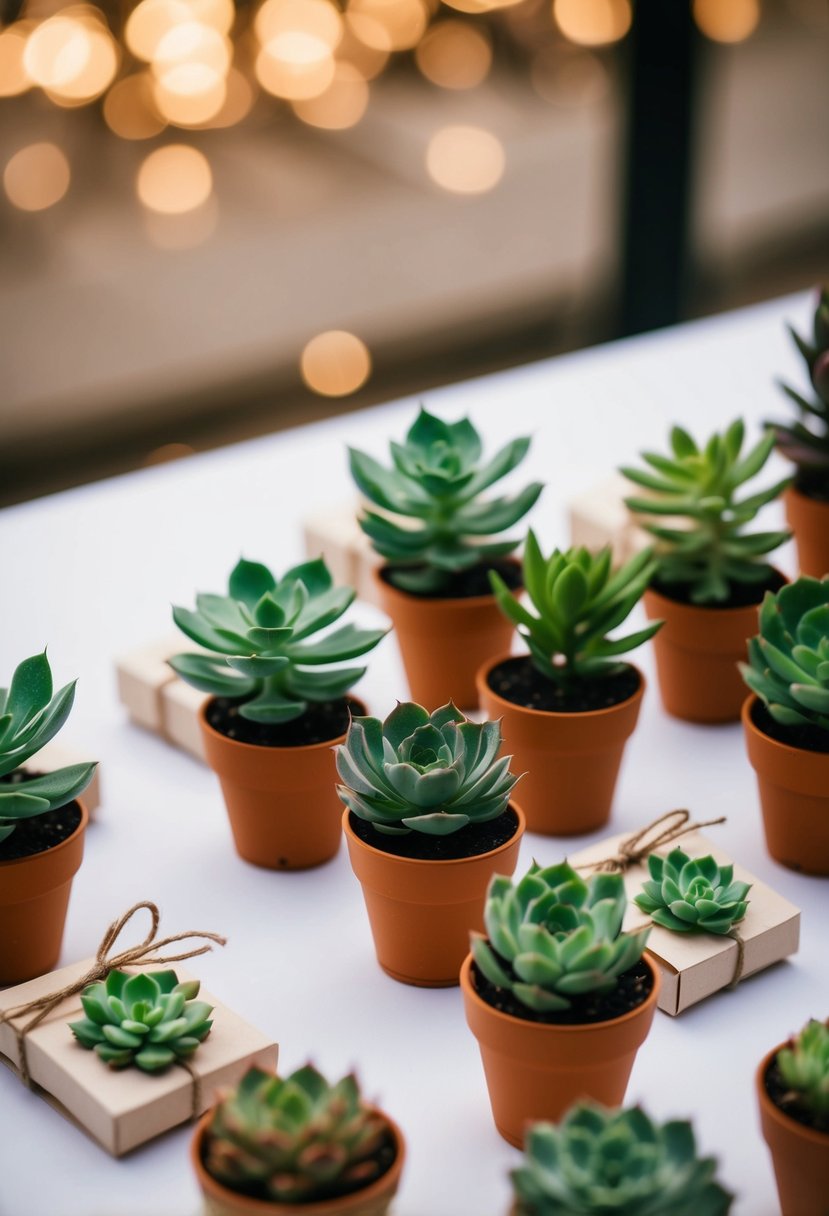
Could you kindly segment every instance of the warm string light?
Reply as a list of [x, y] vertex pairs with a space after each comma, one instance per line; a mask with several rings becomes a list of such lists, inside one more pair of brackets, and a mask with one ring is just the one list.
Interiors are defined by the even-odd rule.
[[693, 0], [692, 11], [695, 22], [702, 33], [713, 41], [724, 43], [738, 43], [744, 41], [755, 31], [760, 19], [760, 7], [759, 0]]
[[8, 160], [3, 173], [3, 185], [8, 199], [18, 209], [31, 212], [43, 211], [57, 204], [65, 195], [70, 185], [71, 173], [67, 158], [60, 148], [49, 142], [38, 142], [20, 149]]
[[345, 396], [355, 392], [366, 382], [371, 372], [371, 358], [365, 343], [354, 334], [340, 330], [332, 330], [318, 334], [307, 343], [301, 355], [300, 368], [303, 380], [310, 389], [320, 395], [334, 397]]
[[492, 132], [477, 126], [446, 126], [434, 134], [428, 145], [426, 163], [429, 174], [436, 183], [448, 191], [461, 194], [481, 194], [493, 189], [501, 179], [505, 166], [505, 152], [502, 144]]

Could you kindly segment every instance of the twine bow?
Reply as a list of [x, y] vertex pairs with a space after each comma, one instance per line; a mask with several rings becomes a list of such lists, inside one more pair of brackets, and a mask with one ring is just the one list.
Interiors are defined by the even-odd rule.
[[[164, 956], [152, 953], [174, 943], [192, 938], [199, 938], [224, 946], [227, 938], [210, 932], [188, 931], [155, 940], [161, 917], [157, 905], [149, 901], [141, 901], [133, 906], [109, 926], [98, 947], [94, 963], [86, 973], [62, 988], [4, 1012], [0, 1010], [0, 1023], [9, 1024], [15, 1036], [19, 1055], [19, 1071], [21, 1079], [29, 1088], [33, 1088], [27, 1060], [26, 1036], [38, 1025], [65, 999], [80, 993], [89, 985], [105, 979], [111, 971], [129, 966], [173, 963], [201, 955], [212, 950], [212, 945], [206, 944], [179, 953]], [[151, 928], [142, 942], [113, 955], [109, 954], [132, 917], [141, 909], [146, 909], [151, 915]], [[178, 1061], [189, 1073], [193, 1082], [193, 1113], [197, 1115], [200, 1102], [199, 1078], [188, 1062]], [[14, 1021], [30, 1014], [34, 1015], [22, 1026], [13, 1025]]]

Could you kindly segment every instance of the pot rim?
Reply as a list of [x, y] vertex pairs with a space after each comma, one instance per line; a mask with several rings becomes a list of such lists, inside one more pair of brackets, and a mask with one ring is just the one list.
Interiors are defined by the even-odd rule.
[[[419, 596], [415, 593], [406, 591], [397, 587], [382, 577], [382, 571], [387, 570], [392, 563], [384, 562], [372, 568], [372, 575], [374, 582], [384, 590], [397, 597], [423, 604], [425, 611], [430, 611], [430, 605], [436, 605], [442, 607], [467, 605], [471, 607], [480, 607], [494, 602], [495, 597], [493, 592], [477, 596], [461, 597]], [[505, 560], [515, 565], [520, 572], [522, 568], [520, 559], [511, 555], [506, 555]], [[523, 586], [523, 578], [520, 585], [516, 590], [520, 590]]]
[[741, 717], [745, 731], [761, 740], [764, 746], [779, 753], [784, 753], [792, 759], [803, 756], [823, 758], [829, 769], [829, 752], [820, 752], [808, 748], [798, 747], [778, 741], [766, 733], [753, 722], [751, 713], [756, 703], [762, 703], [761, 698], [751, 691], [744, 701], [741, 708]]
[[[233, 739], [216, 730], [207, 720], [207, 708], [218, 698], [210, 695], [198, 709], [199, 722], [203, 731], [210, 736], [214, 737], [229, 748], [234, 748], [260, 755], [264, 752], [270, 752], [287, 754], [299, 752], [305, 754], [325, 749], [332, 749], [346, 738], [346, 731], [332, 738], [314, 744], [294, 745], [283, 747], [269, 747], [263, 744], [249, 743]], [[353, 696], [349, 699], [356, 701], [364, 712], [361, 716], [365, 716], [368, 712], [367, 704], [359, 698]]]
[[69, 801], [77, 804], [81, 813], [80, 822], [71, 834], [57, 844], [28, 856], [0, 861], [0, 871], [16, 866], [26, 864], [36, 865], [40, 857], [52, 856], [59, 851], [72, 845], [85, 830], [89, 822], [89, 813], [83, 799], [78, 797]]
[[471, 951], [467, 954], [462, 964], [460, 974], [460, 985], [463, 993], [471, 998], [483, 1009], [496, 1020], [514, 1025], [526, 1025], [534, 1029], [549, 1030], [564, 1034], [574, 1034], [599, 1030], [609, 1027], [615, 1027], [636, 1018], [657, 1002], [661, 987], [661, 974], [650, 951], [645, 950], [642, 955], [652, 973], [653, 985], [648, 997], [634, 1009], [617, 1017], [598, 1022], [559, 1025], [534, 1022], [505, 1013], [492, 1006], [479, 995], [472, 982], [471, 973], [473, 958]]
[[320, 1201], [316, 1204], [284, 1204], [242, 1195], [214, 1178], [206, 1169], [201, 1158], [201, 1147], [216, 1105], [214, 1103], [199, 1119], [190, 1142], [190, 1160], [199, 1183], [203, 1191], [219, 1201], [226, 1201], [226, 1197], [230, 1197], [230, 1202], [245, 1205], [251, 1216], [280, 1216], [281, 1212], [293, 1213], [307, 1210], [309, 1216], [338, 1216], [343, 1202], [358, 1195], [371, 1200], [384, 1191], [384, 1185], [391, 1181], [395, 1190], [406, 1159], [406, 1142], [400, 1126], [384, 1111], [377, 1107], [369, 1106], [370, 1110], [381, 1115], [385, 1120], [395, 1142], [396, 1154], [389, 1168], [371, 1184], [347, 1196]]
[[793, 481], [784, 489], [784, 496], [796, 497], [815, 506], [818, 509], [822, 508], [829, 512], [829, 503], [824, 499], [815, 498], [797, 487]]
[[481, 696], [485, 693], [505, 709], [539, 719], [550, 719], [574, 721], [594, 721], [601, 718], [607, 718], [632, 706], [632, 704], [643, 697], [647, 686], [647, 680], [641, 669], [634, 663], [627, 664], [639, 676], [639, 684], [636, 690], [625, 700], [603, 709], [578, 712], [570, 711], [540, 710], [526, 707], [502, 697], [490, 687], [488, 680], [489, 675], [495, 667], [509, 659], [530, 658], [529, 652], [521, 654], [506, 653], [488, 660], [476, 672], [476, 682]]
[[[714, 604], [703, 604], [687, 603], [672, 598], [649, 586], [643, 594], [643, 598], [650, 597], [661, 604], [674, 605], [679, 611], [692, 612], [698, 611], [703, 614], [719, 613], [724, 617], [733, 616], [734, 620], [741, 613], [759, 611], [763, 601], [762, 597], [755, 603], [732, 607], [725, 607]], [[781, 577], [784, 581], [783, 585], [787, 585], [791, 581], [787, 575], [777, 567], [769, 563], [765, 563], [771, 571]]]
[[342, 818], [343, 828], [347, 837], [360, 847], [368, 852], [390, 860], [395, 863], [402, 863], [417, 867], [439, 866], [444, 867], [475, 863], [483, 859], [498, 856], [521, 840], [526, 830], [526, 818], [519, 804], [510, 799], [507, 809], [512, 809], [518, 820], [516, 831], [505, 841], [496, 847], [485, 852], [458, 858], [410, 858], [388, 853], [362, 840], [350, 827], [349, 816], [353, 813], [345, 806]]
[[785, 1130], [799, 1136], [813, 1144], [829, 1149], [829, 1132], [821, 1132], [802, 1123], [788, 1114], [772, 1100], [765, 1086], [765, 1074], [780, 1050], [791, 1045], [791, 1039], [779, 1044], [765, 1055], [755, 1073], [756, 1089], [761, 1110]]

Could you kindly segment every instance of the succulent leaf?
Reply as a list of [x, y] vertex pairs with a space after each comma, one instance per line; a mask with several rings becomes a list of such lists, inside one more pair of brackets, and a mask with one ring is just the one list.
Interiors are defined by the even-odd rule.
[[780, 385], [797, 410], [798, 420], [793, 423], [772, 423], [778, 449], [797, 466], [799, 475], [822, 486], [829, 485], [829, 334], [825, 320], [829, 314], [829, 289], [823, 288], [819, 295], [813, 322], [813, 341], [802, 338], [791, 328], [790, 333], [805, 363], [805, 371], [815, 396], [808, 399], [784, 383]]
[[781, 1104], [794, 1113], [808, 1115], [818, 1129], [825, 1132], [829, 1131], [829, 1023], [811, 1019], [789, 1045], [778, 1052], [776, 1061], [783, 1079], [789, 1090]]

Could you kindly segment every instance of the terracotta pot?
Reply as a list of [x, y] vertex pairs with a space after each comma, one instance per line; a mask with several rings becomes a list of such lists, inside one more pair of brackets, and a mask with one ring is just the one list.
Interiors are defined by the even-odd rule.
[[0, 862], [0, 986], [19, 983], [53, 971], [60, 954], [72, 881], [82, 861], [88, 813], [83, 801], [75, 799], [82, 815], [80, 822], [72, 834], [54, 847], [26, 858]]
[[342, 820], [352, 867], [361, 885], [380, 967], [396, 980], [423, 987], [457, 986], [459, 969], [468, 949], [471, 930], [483, 931], [483, 911], [487, 886], [493, 874], [512, 875], [516, 867], [521, 839], [525, 829], [524, 814], [515, 803], [509, 804], [519, 820], [515, 834], [500, 846], [478, 856], [433, 861], [394, 856], [364, 842], [355, 834], [349, 822], [350, 812], [346, 810]]
[[754, 724], [752, 712], [759, 699], [752, 694], [743, 703], [742, 718], [749, 761], [756, 772], [768, 851], [775, 860], [790, 868], [811, 874], [829, 876], [829, 754], [786, 745], [768, 736]]
[[797, 546], [799, 569], [802, 574], [820, 578], [829, 572], [829, 503], [811, 498], [791, 486], [784, 494], [784, 500], [787, 522], [794, 533]]
[[[208, 763], [219, 778], [238, 854], [247, 861], [265, 868], [295, 870], [319, 866], [336, 855], [341, 841], [340, 818], [341, 806], [335, 791], [337, 778], [333, 747], [345, 740], [345, 734], [313, 745], [290, 747], [271, 747], [237, 742], [215, 730], [206, 719], [211, 700], [200, 709], [199, 718]], [[358, 701], [360, 714], [366, 714], [366, 707]]]
[[405, 1159], [405, 1143], [401, 1130], [389, 1116], [382, 1112], [394, 1138], [396, 1150], [395, 1160], [387, 1172], [365, 1188], [346, 1196], [317, 1203], [290, 1204], [258, 1200], [234, 1192], [207, 1173], [202, 1160], [202, 1145], [213, 1111], [208, 1111], [199, 1121], [191, 1143], [190, 1158], [205, 1201], [204, 1216], [385, 1216], [398, 1187]]
[[756, 1087], [759, 1105], [762, 1134], [771, 1152], [782, 1216], [825, 1216], [829, 1210], [829, 1134], [820, 1132], [800, 1123], [780, 1109], [770, 1098], [765, 1085], [766, 1074], [778, 1051], [789, 1044], [779, 1044], [765, 1057], [756, 1073]]
[[512, 771], [524, 773], [521, 782], [521, 802], [530, 832], [560, 836], [585, 834], [604, 826], [608, 821], [625, 744], [635, 728], [646, 683], [643, 674], [635, 668], [641, 684], [630, 698], [610, 708], [579, 713], [561, 713], [524, 708], [501, 697], [489, 685], [489, 674], [499, 664], [514, 656], [502, 654], [484, 665], [477, 676], [481, 704], [490, 719], [502, 719], [503, 752], [514, 756]]
[[590, 1099], [612, 1108], [622, 1103], [638, 1048], [646, 1038], [652, 1022], [660, 988], [660, 973], [646, 952], [645, 957], [653, 977], [653, 987], [646, 1001], [633, 1011], [608, 1021], [583, 1025], [547, 1025], [528, 1021], [496, 1010], [478, 995], [472, 977], [472, 954], [466, 956], [460, 978], [467, 1022], [479, 1045], [496, 1128], [504, 1138], [517, 1147], [522, 1145], [526, 1123], [539, 1120], [556, 1121], [579, 1099]]
[[493, 655], [509, 648], [514, 627], [501, 612], [492, 594], [474, 597], [441, 599], [417, 596], [395, 588], [375, 571], [381, 606], [393, 622], [410, 690], [411, 698], [431, 711], [451, 700], [461, 709], [477, 708], [476, 672], [480, 665]]
[[683, 720], [705, 724], [738, 721], [746, 689], [736, 663], [747, 658], [747, 639], [757, 634], [760, 603], [736, 608], [717, 608], [680, 603], [650, 589], [644, 595], [645, 608], [649, 619], [662, 619], [665, 623], [653, 639], [659, 685], [664, 707], [669, 714]]

